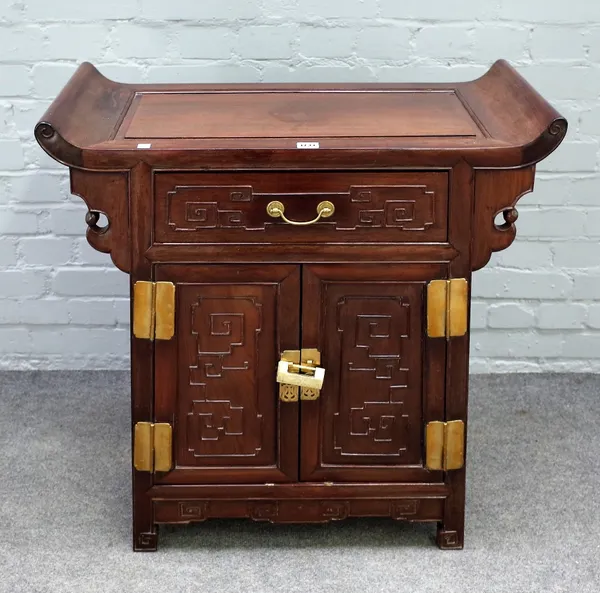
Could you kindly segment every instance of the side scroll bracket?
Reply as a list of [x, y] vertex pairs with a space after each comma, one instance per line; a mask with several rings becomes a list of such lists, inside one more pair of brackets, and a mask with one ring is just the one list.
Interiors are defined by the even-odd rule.
[[[514, 241], [516, 234], [516, 228], [515, 223], [518, 217], [518, 212], [515, 207], [520, 198], [533, 190], [535, 167], [531, 166], [523, 169], [505, 170], [481, 169], [475, 171], [475, 197], [473, 223], [472, 264], [472, 270], [478, 270], [487, 264], [493, 252], [500, 251], [507, 248]], [[500, 213], [504, 219], [503, 224], [498, 224], [494, 221]]]
[[[116, 267], [125, 272], [130, 271], [129, 223], [128, 178], [128, 172], [102, 172], [88, 171], [72, 168], [71, 173], [71, 193], [82, 198], [88, 207], [88, 211], [85, 217], [85, 221], [88, 226], [86, 236], [89, 243], [94, 249], [104, 253], [109, 253]], [[101, 214], [105, 215], [108, 221], [106, 225], [98, 226]]]

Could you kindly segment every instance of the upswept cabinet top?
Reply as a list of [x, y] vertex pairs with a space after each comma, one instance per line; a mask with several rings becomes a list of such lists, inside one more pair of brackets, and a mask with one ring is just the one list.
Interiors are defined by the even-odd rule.
[[[54, 158], [71, 167], [91, 169], [129, 169], [141, 160], [158, 167], [304, 167], [406, 167], [451, 166], [462, 160], [475, 167], [494, 168], [525, 167], [543, 159], [558, 146], [566, 133], [567, 123], [506, 61], [497, 61], [485, 75], [475, 81], [451, 84], [252, 84], [223, 85], [187, 84], [137, 85], [116, 83], [105, 78], [89, 63], [82, 64], [36, 126], [35, 135], [42, 147]], [[307, 150], [297, 143], [310, 143]]]

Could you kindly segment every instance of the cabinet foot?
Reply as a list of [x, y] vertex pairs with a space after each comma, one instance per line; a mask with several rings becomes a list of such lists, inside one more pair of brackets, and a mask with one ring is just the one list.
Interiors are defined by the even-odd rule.
[[437, 529], [436, 542], [439, 548], [444, 550], [451, 549], [456, 549], [458, 550], [463, 549], [464, 543], [464, 531], [460, 529], [460, 531], [444, 529], [442, 525], [440, 524]]
[[145, 493], [152, 485], [151, 474], [134, 471], [133, 480], [133, 520], [132, 524], [133, 538], [133, 551], [156, 551], [158, 542], [158, 527], [155, 522], [154, 516], [152, 499]]
[[133, 551], [157, 551], [158, 543], [158, 527], [155, 526], [152, 532], [140, 532], [138, 533], [134, 532], [133, 543]]

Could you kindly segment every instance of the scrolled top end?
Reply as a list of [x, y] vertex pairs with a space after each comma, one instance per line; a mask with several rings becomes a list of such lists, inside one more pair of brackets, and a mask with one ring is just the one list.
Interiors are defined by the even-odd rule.
[[56, 133], [56, 131], [49, 122], [40, 122], [35, 129], [35, 133], [36, 137], [46, 139], [51, 139]]
[[36, 126], [34, 132], [35, 137], [39, 144], [47, 154], [59, 162], [68, 166], [82, 166], [82, 153], [81, 149], [66, 141], [54, 126], [50, 122], [42, 120]]
[[565, 118], [559, 117], [552, 122], [548, 128], [548, 133], [553, 136], [558, 136], [559, 140], [562, 140], [566, 134], [568, 128], [568, 124]]
[[565, 118], [559, 116], [552, 120], [546, 129], [532, 142], [527, 145], [523, 148], [523, 157], [524, 163], [529, 165], [537, 163], [548, 156], [557, 149], [566, 135], [568, 128], [568, 124]]

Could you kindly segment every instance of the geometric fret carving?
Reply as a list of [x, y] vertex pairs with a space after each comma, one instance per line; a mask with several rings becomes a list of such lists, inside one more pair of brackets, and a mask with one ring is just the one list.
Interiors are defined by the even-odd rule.
[[[368, 516], [388, 517], [398, 520], [413, 521], [426, 520], [430, 521], [443, 518], [444, 498], [402, 499], [328, 499], [324, 498], [308, 499], [279, 499], [272, 500], [229, 500], [225, 499], [183, 500], [160, 500], [154, 501], [155, 514], [159, 523], [164, 522], [180, 523], [199, 522], [218, 517], [246, 517], [259, 522], [286, 523], [298, 521], [320, 523], [345, 519], [354, 516], [365, 515], [365, 502], [369, 507]], [[448, 547], [453, 545], [452, 532], [446, 532], [449, 536], [444, 542]]]
[[462, 549], [462, 543], [460, 539], [457, 531], [451, 530], [439, 530], [437, 534], [438, 546], [443, 549]]
[[348, 501], [321, 501], [319, 510], [322, 519], [327, 520], [341, 520], [347, 518], [349, 514], [349, 509], [350, 505]]
[[404, 519], [409, 519], [417, 515], [419, 510], [419, 499], [404, 499], [402, 500], [395, 500], [390, 503], [390, 517], [397, 520]]
[[176, 338], [156, 344], [155, 368], [156, 404], [157, 415], [173, 421], [173, 446], [174, 468], [170, 473], [155, 477], [155, 484], [224, 484], [229, 483], [260, 484], [290, 480], [298, 474], [298, 453], [288, 444], [297, 438], [297, 416], [288, 417], [279, 402], [275, 374], [279, 353], [283, 348], [298, 347], [300, 275], [296, 266], [274, 264], [266, 266], [224, 264], [204, 265], [160, 264], [158, 272], [177, 284], [176, 323]]
[[176, 186], [167, 193], [167, 223], [171, 230], [177, 232], [190, 232], [214, 229], [239, 229], [247, 231], [262, 231], [275, 224], [281, 226], [281, 222], [269, 218], [264, 207], [271, 200], [284, 200], [287, 209], [299, 201], [329, 199], [336, 198], [336, 213], [332, 220], [322, 221], [317, 224], [325, 230], [351, 231], [361, 228], [381, 228], [416, 231], [424, 231], [435, 224], [435, 206], [436, 192], [423, 185], [350, 186], [346, 192], [305, 192], [300, 196], [294, 194], [254, 192], [252, 186]]
[[223, 436], [243, 436], [243, 407], [234, 408], [229, 403], [227, 408], [222, 409], [221, 402], [217, 402], [216, 409], [210, 411], [213, 404], [210, 402], [194, 400], [192, 403], [192, 410], [189, 414], [190, 424], [193, 428], [192, 433], [199, 434], [202, 440], [217, 440]]
[[256, 393], [256, 358], [258, 350], [257, 343], [262, 324], [262, 306], [252, 297], [200, 297], [191, 307], [191, 331], [196, 341], [196, 362], [189, 367], [189, 384], [195, 392], [187, 414], [187, 448], [195, 457], [236, 456], [254, 456], [261, 450], [261, 429], [262, 415], [256, 411], [257, 406], [248, 401], [248, 395]]
[[338, 410], [333, 414], [334, 428], [334, 449], [338, 455], [347, 456], [365, 455], [403, 457], [409, 446], [409, 430], [410, 414], [405, 404], [405, 399], [410, 392], [410, 369], [406, 366], [404, 348], [409, 347], [411, 306], [408, 301], [399, 296], [389, 297], [344, 296], [337, 303], [337, 331], [341, 341], [341, 358], [339, 379]]
[[265, 501], [263, 502], [252, 502], [248, 503], [249, 509], [249, 517], [256, 521], [273, 521], [278, 517], [279, 511], [279, 506], [278, 501]]
[[[408, 386], [409, 369], [404, 367], [402, 361], [403, 338], [409, 338], [409, 325], [410, 305], [401, 298], [343, 297], [337, 303], [337, 330], [342, 336], [342, 358], [340, 370], [340, 412], [334, 413], [335, 435], [334, 447], [342, 455], [354, 455], [366, 452], [364, 440], [368, 441], [369, 455], [390, 455], [401, 456], [407, 449], [406, 439], [408, 416], [405, 410], [402, 393]], [[376, 314], [364, 313], [372, 309]]]
[[192, 501], [183, 501], [179, 503], [179, 519], [192, 519], [197, 521], [201, 521], [207, 519], [207, 510], [209, 506], [209, 501], [200, 501], [196, 502]]
[[152, 532], [144, 532], [136, 533], [134, 537], [134, 550], [138, 551], [149, 550], [156, 550], [157, 546], [157, 541], [158, 537], [157, 530]]
[[[380, 186], [373, 188], [356, 186], [350, 188], [351, 203], [360, 204], [360, 208], [356, 208], [351, 211], [355, 214], [355, 219], [335, 225], [337, 230], [353, 230], [360, 227], [381, 228], [396, 228], [402, 230], [412, 230], [423, 231], [435, 223], [435, 215], [434, 204], [435, 192], [429, 191], [425, 185], [416, 185], [414, 186]], [[401, 195], [397, 195], [401, 187]]]
[[319, 405], [301, 410], [308, 421], [303, 425], [301, 479], [309, 481], [330, 480], [334, 482], [369, 481], [385, 475], [391, 481], [409, 481], [421, 471], [423, 454], [423, 418], [429, 404], [428, 393], [432, 381], [441, 397], [439, 385], [441, 370], [433, 369], [437, 377], [424, 384], [424, 347], [428, 345], [423, 332], [423, 314], [426, 280], [409, 276], [400, 265], [369, 265], [337, 264], [333, 266], [315, 264], [306, 266], [304, 276], [303, 339], [320, 347], [326, 372]]
[[[176, 186], [173, 191], [168, 192], [167, 196], [168, 210], [168, 224], [174, 231], [191, 231], [220, 228], [226, 229], [239, 227], [244, 228], [245, 224], [243, 211], [234, 207], [236, 202], [252, 202], [252, 187], [240, 187], [235, 189], [219, 186], [188, 187], [184, 186]], [[181, 193], [198, 194], [206, 199], [180, 202], [176, 197]], [[219, 207], [224, 203], [226, 207]]]

